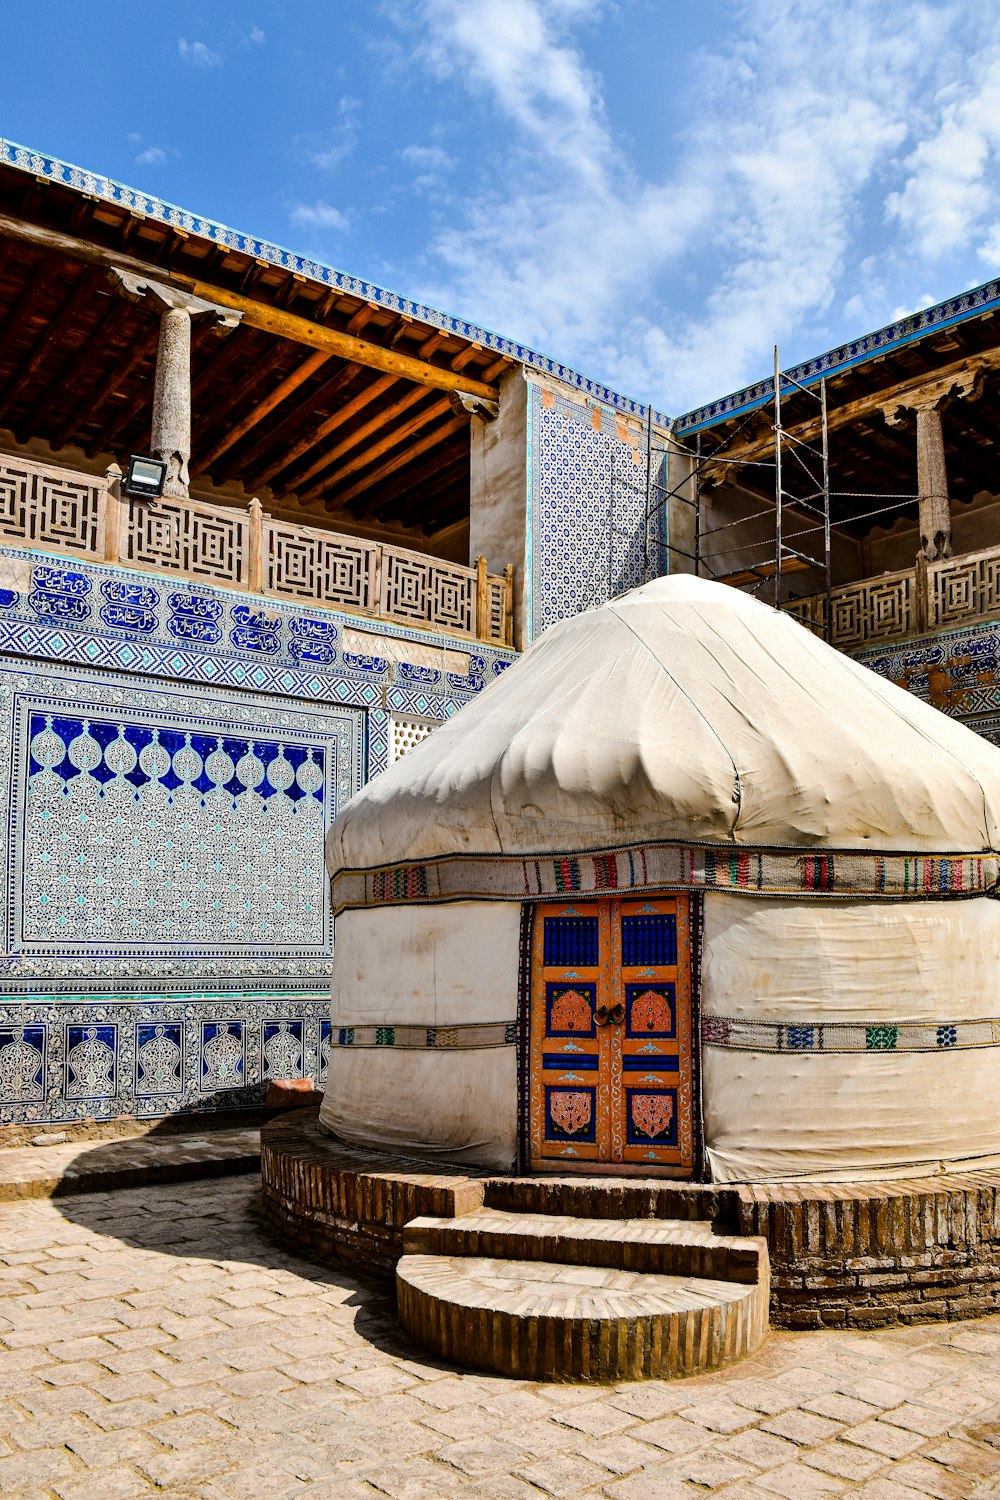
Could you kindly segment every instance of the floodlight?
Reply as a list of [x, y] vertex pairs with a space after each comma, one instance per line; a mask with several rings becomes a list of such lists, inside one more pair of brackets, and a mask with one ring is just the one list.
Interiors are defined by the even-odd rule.
[[162, 497], [168, 464], [159, 460], [136, 455], [131, 455], [123, 484], [124, 492], [131, 496], [153, 499]]

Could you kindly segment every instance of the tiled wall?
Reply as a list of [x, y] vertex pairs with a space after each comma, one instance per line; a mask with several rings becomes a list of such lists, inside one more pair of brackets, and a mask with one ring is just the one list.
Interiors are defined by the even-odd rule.
[[[550, 624], [602, 603], [642, 582], [645, 562], [649, 578], [663, 572], [655, 497], [647, 501], [647, 459], [645, 430], [599, 404], [530, 383], [528, 416], [532, 602], [532, 634], [535, 639]], [[650, 512], [649, 541], [644, 541], [648, 505]]]
[[[443, 721], [507, 666], [511, 653], [180, 581], [0, 548], [0, 778], [6, 810], [6, 875], [0, 948], [0, 1125], [241, 1107], [260, 1102], [268, 1078], [325, 1075], [332, 927], [323, 858], [324, 833], [338, 808], [367, 777], [386, 766], [394, 716]], [[343, 650], [344, 626], [406, 642], [426, 661], [429, 645], [467, 652], [468, 674]]]
[[862, 664], [962, 722], [1000, 747], [1000, 622], [988, 622], [851, 653]]

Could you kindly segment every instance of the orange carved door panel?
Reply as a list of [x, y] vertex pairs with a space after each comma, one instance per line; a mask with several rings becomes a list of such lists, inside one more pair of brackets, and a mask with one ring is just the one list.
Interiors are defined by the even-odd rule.
[[693, 1080], [688, 903], [684, 896], [625, 901], [616, 899], [540, 904], [536, 909], [532, 941], [529, 1085], [529, 1160], [532, 1170], [654, 1172], [688, 1177], [694, 1165]]

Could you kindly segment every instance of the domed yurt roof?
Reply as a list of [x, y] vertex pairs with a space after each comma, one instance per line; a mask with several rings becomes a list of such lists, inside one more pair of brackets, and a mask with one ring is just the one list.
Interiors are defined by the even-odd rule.
[[1000, 821], [1000, 752], [971, 731], [830, 647], [791, 617], [725, 585], [685, 576], [662, 578], [551, 628], [483, 694], [355, 796], [334, 821], [327, 848], [330, 872], [368, 870], [450, 856], [522, 856], [619, 849], [657, 842], [749, 849], [975, 854], [997, 850]]

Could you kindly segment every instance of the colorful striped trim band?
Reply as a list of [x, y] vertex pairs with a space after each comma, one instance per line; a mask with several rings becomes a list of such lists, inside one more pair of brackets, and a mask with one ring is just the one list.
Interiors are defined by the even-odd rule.
[[918, 855], [851, 851], [741, 850], [670, 844], [649, 844], [630, 849], [538, 857], [504, 856], [454, 856], [369, 870], [342, 870], [331, 881], [334, 911], [391, 904], [436, 903], [463, 900], [537, 900], [571, 894], [596, 894], [635, 890], [710, 890], [778, 896], [789, 895], [915, 899], [989, 894], [994, 891], [1000, 878], [1000, 860], [995, 853]]
[[895, 1022], [881, 1021], [783, 1024], [725, 1017], [704, 1017], [702, 1023], [702, 1040], [706, 1046], [737, 1051], [800, 1054], [806, 1053], [849, 1054], [868, 1052], [934, 1052], [1000, 1046], [1000, 1019], [990, 1019], [938, 1022]]
[[411, 1050], [473, 1050], [515, 1046], [517, 1041], [517, 1021], [429, 1026], [401, 1024], [333, 1026], [330, 1037], [330, 1047], [347, 1048], [391, 1048]]

